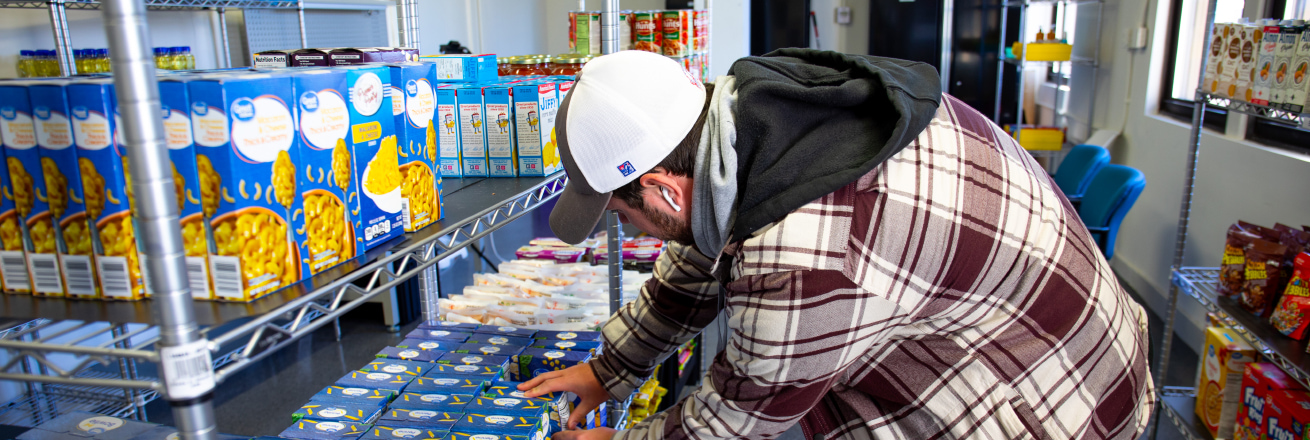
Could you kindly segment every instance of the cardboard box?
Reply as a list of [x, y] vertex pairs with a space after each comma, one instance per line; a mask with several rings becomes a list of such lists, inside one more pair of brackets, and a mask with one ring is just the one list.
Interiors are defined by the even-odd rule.
[[297, 421], [302, 420], [329, 421], [344, 422], [371, 423], [382, 412], [382, 407], [371, 404], [358, 404], [335, 402], [315, 402], [311, 401], [300, 408], [292, 414], [293, 420]]
[[1260, 38], [1260, 43], [1258, 47], [1257, 62], [1255, 67], [1252, 103], [1260, 105], [1270, 105], [1275, 82], [1276, 64], [1276, 54], [1281, 30], [1274, 20], [1264, 20], [1259, 34]]
[[424, 375], [436, 365], [428, 362], [411, 361], [390, 359], [378, 359], [360, 368], [360, 371], [367, 372], [380, 372], [404, 376], [419, 377]]
[[218, 204], [210, 221], [214, 241], [209, 259], [216, 300], [248, 302], [301, 280], [301, 261], [294, 234], [297, 216], [292, 213], [303, 205], [296, 183], [303, 169], [295, 121], [293, 88], [290, 76], [270, 74], [242, 74], [199, 77], [187, 83], [192, 116], [202, 197], [209, 193], [218, 195]]
[[1241, 48], [1240, 37], [1242, 25], [1234, 23], [1225, 26], [1223, 49], [1221, 55], [1220, 63], [1216, 72], [1219, 82], [1217, 94], [1224, 97], [1230, 97], [1237, 80], [1237, 71], [1240, 64], [1240, 52]]
[[415, 338], [407, 335], [406, 338], [396, 345], [398, 348], [407, 349], [414, 349], [428, 351], [447, 352], [458, 348], [464, 342], [460, 341], [438, 340], [432, 340], [424, 338]]
[[280, 433], [279, 437], [291, 439], [310, 440], [351, 440], [358, 439], [368, 428], [367, 424], [348, 422], [300, 420]]
[[363, 233], [360, 221], [352, 212], [349, 202], [352, 192], [357, 198], [359, 189], [352, 174], [351, 147], [351, 117], [347, 102], [346, 71], [334, 69], [298, 70], [292, 74], [293, 93], [298, 124], [299, 140], [296, 147], [299, 158], [295, 185], [301, 202], [293, 215], [300, 270], [306, 276], [313, 275], [352, 259], [359, 253], [359, 239]]
[[539, 339], [571, 340], [584, 341], [595, 341], [599, 342], [603, 339], [600, 331], [555, 331], [541, 330], [534, 335], [534, 338]]
[[1219, 91], [1219, 84], [1217, 72], [1226, 54], [1224, 50], [1227, 41], [1226, 36], [1229, 29], [1230, 23], [1215, 23], [1213, 29], [1206, 61], [1206, 68], [1202, 83], [1201, 89], [1208, 93], [1217, 94]]
[[1233, 435], [1234, 439], [1258, 439], [1266, 430], [1264, 425], [1265, 417], [1266, 399], [1270, 391], [1302, 389], [1300, 385], [1281, 371], [1274, 363], [1252, 363], [1246, 364], [1242, 381], [1242, 407], [1238, 413]]
[[491, 367], [503, 369], [508, 365], [509, 356], [501, 355], [490, 355], [459, 353], [447, 353], [436, 361], [438, 363], [454, 365], [461, 365]]
[[290, 63], [292, 50], [270, 50], [260, 52], [255, 54], [252, 61], [252, 66], [256, 68], [268, 68], [287, 67], [291, 65]]
[[517, 177], [515, 145], [516, 137], [515, 132], [515, 119], [511, 84], [498, 84], [483, 88], [483, 110], [484, 126], [486, 130], [486, 151], [488, 163], [488, 172], [490, 177]]
[[415, 427], [400, 425], [389, 425], [379, 424], [367, 430], [367, 431], [359, 440], [379, 440], [400, 439], [423, 440], [442, 440], [447, 436], [449, 429], [441, 429], [438, 427]]
[[527, 346], [531, 344], [533, 340], [532, 338], [520, 337], [504, 336], [496, 334], [480, 333], [475, 333], [465, 342], [468, 343], [498, 345], [508, 345]]
[[437, 107], [436, 117], [439, 151], [438, 168], [442, 177], [462, 177], [461, 153], [462, 145], [461, 134], [462, 120], [459, 115], [455, 85], [444, 84], [437, 87], [436, 91]]
[[1293, 85], [1292, 72], [1291, 67], [1296, 55], [1296, 49], [1300, 34], [1299, 29], [1289, 26], [1281, 26], [1277, 48], [1275, 52], [1274, 73], [1274, 82], [1269, 106], [1277, 108], [1282, 108], [1288, 104]]
[[405, 392], [391, 403], [391, 407], [411, 409], [427, 409], [462, 414], [466, 405], [475, 397], [471, 394], [453, 394]]
[[510, 380], [519, 382], [526, 381], [546, 372], [562, 370], [572, 366], [587, 362], [591, 357], [591, 352], [558, 350], [552, 349], [528, 348], [512, 357], [509, 373]]
[[601, 343], [596, 341], [554, 340], [536, 340], [536, 342], [528, 347], [533, 348], [539, 348], [556, 349], [572, 351], [579, 351], [594, 352], [599, 349]]
[[526, 437], [535, 440], [539, 440], [544, 437], [545, 426], [542, 419], [538, 417], [514, 416], [503, 415], [481, 414], [473, 412], [463, 414], [451, 429], [451, 433], [490, 434]]
[[0, 145], [5, 153], [6, 165], [0, 170], [4, 197], [0, 204], [0, 248], [0, 272], [3, 276], [3, 290], [16, 293], [31, 293], [32, 285], [26, 253], [34, 251], [28, 221], [34, 212], [44, 211], [45, 202], [36, 198], [34, 193], [44, 194], [44, 178], [40, 173], [30, 174], [26, 169], [39, 169], [39, 158], [36, 148], [35, 130], [26, 83], [16, 81], [0, 82]]
[[[29, 92], [33, 110], [42, 171], [46, 183], [47, 213], [54, 223], [54, 236], [62, 285], [61, 295], [77, 298], [100, 298], [90, 235], [85, 208], [78, 156], [72, 124], [76, 116], [68, 103], [67, 91], [68, 81], [54, 81], [30, 86]], [[36, 279], [40, 282], [41, 275], [36, 273]], [[36, 256], [29, 256], [30, 262]]]
[[575, 29], [576, 49], [576, 53], [597, 55], [601, 55], [600, 20], [600, 13], [596, 12], [577, 12], [574, 16], [573, 28]]
[[1238, 63], [1234, 73], [1236, 78], [1233, 85], [1230, 89], [1230, 96], [1235, 99], [1249, 103], [1254, 97], [1253, 90], [1255, 65], [1257, 61], [1258, 52], [1257, 47], [1258, 43], [1257, 36], [1260, 28], [1254, 24], [1244, 23], [1235, 26], [1239, 42], [1238, 53]]
[[329, 65], [334, 66], [341, 66], [377, 63], [396, 63], [409, 61], [407, 54], [397, 49], [389, 48], [363, 47], [365, 48], [336, 48], [332, 49], [328, 52], [329, 58]]
[[435, 362], [447, 353], [446, 352], [437, 350], [423, 350], [415, 348], [386, 347], [376, 355], [379, 358], [395, 359], [425, 362]]
[[497, 382], [502, 377], [503, 369], [497, 366], [460, 365], [442, 364], [436, 364], [424, 377], [435, 380], [440, 379], [474, 380], [480, 380], [487, 383]]
[[514, 397], [491, 397], [481, 396], [475, 398], [465, 409], [466, 414], [505, 415], [520, 417], [543, 418], [549, 417], [548, 413], [552, 406], [551, 402], [534, 399], [525, 399]]
[[423, 409], [388, 408], [378, 420], [379, 424], [394, 426], [424, 427], [449, 430], [458, 420], [460, 415], [456, 413]]
[[436, 80], [440, 82], [464, 82], [462, 83], [496, 81], [498, 77], [498, 67], [495, 54], [445, 54], [439, 55], [419, 56], [420, 61], [434, 63]]
[[483, 104], [482, 85], [462, 85], [456, 87], [456, 93], [460, 129], [460, 151], [462, 170], [460, 174], [464, 177], [485, 177], [489, 175], [487, 168], [486, 139], [486, 132]]
[[333, 385], [348, 388], [360, 388], [393, 391], [398, 394], [402, 390], [410, 383], [414, 376], [394, 374], [382, 372], [374, 372], [352, 371], [336, 381]]
[[[448, 331], [444, 330], [416, 329], [405, 335], [406, 338], [440, 341], [445, 341], [462, 343], [472, 336], [472, 333]], [[443, 348], [436, 348], [448, 351], [453, 351]]]
[[310, 402], [345, 403], [383, 407], [390, 403], [392, 399], [396, 397], [396, 391], [392, 390], [343, 387], [334, 385], [325, 388], [311, 397]]
[[1307, 424], [1310, 424], [1310, 394], [1300, 390], [1271, 390], [1266, 400], [1265, 419], [1266, 429], [1259, 438], [1263, 439], [1276, 440], [1298, 439], [1305, 438]]
[[288, 67], [325, 67], [331, 65], [330, 55], [327, 51], [319, 49], [309, 48], [290, 51]]
[[506, 336], [528, 338], [532, 338], [535, 334], [537, 330], [507, 326], [502, 326], [487, 324], [483, 324], [476, 330], [475, 334], [497, 335]]
[[448, 321], [423, 321], [416, 328], [423, 329], [440, 329], [453, 331], [472, 332], [476, 330], [481, 324], [452, 322]]
[[73, 411], [45, 422], [34, 428], [18, 436], [19, 439], [28, 440], [61, 439], [100, 440], [129, 440], [150, 430], [158, 425], [102, 415], [84, 411]]
[[558, 91], [558, 83], [551, 81], [520, 83], [513, 86], [514, 111], [518, 172], [519, 176], [546, 176], [558, 170], [559, 156], [555, 139], [554, 128], [561, 96]]
[[353, 199], [353, 204], [348, 201], [357, 222], [356, 229], [362, 231], [356, 242], [362, 242], [365, 251], [403, 234], [401, 183], [402, 179], [399, 170], [399, 153], [393, 116], [384, 110], [392, 108], [388, 89], [390, 82], [390, 70], [385, 66], [353, 66], [345, 68], [350, 100], [350, 138], [346, 141], [351, 147], [354, 162], [352, 168], [359, 193]]
[[531, 440], [527, 437], [521, 436], [490, 434], [480, 434], [456, 432], [452, 431], [446, 438], [446, 440]]
[[1300, 33], [1295, 54], [1295, 60], [1292, 66], [1292, 79], [1293, 84], [1289, 93], [1286, 109], [1291, 112], [1298, 113], [1304, 112], [1310, 105], [1310, 68], [1310, 30]]
[[[198, 168], [188, 92], [186, 82], [192, 77], [184, 76], [176, 76], [160, 80], [159, 85], [166, 145], [174, 174], [175, 188], [179, 193], [179, 211], [186, 265], [193, 299], [208, 300], [215, 299], [209, 271], [208, 255], [211, 251], [212, 229], [209, 222], [216, 213], [220, 195], [212, 191], [213, 186], [202, 188]], [[143, 274], [147, 269], [143, 252], [141, 263]], [[152, 293], [149, 284], [145, 284], [147, 296]]]
[[434, 119], [436, 108], [435, 82], [432, 64], [424, 63], [389, 64], [392, 80], [390, 87], [394, 119], [400, 152], [400, 170], [403, 177], [402, 190], [403, 203], [402, 208], [403, 230], [413, 232], [429, 225], [442, 217], [440, 192], [441, 186], [441, 176], [438, 168], [439, 160], [437, 156], [438, 143], [436, 138], [437, 128]]
[[440, 377], [436, 378], [422, 377], [415, 379], [404, 389], [404, 393], [414, 393], [423, 395], [430, 394], [438, 394], [451, 395], [456, 394], [479, 395], [486, 384], [484, 380], [470, 376], [462, 377]]
[[1255, 361], [1256, 351], [1230, 329], [1210, 327], [1206, 329], [1206, 344], [1202, 353], [1202, 364], [1198, 386], [1195, 412], [1215, 438], [1231, 438], [1238, 410], [1242, 401], [1241, 380], [1246, 364]]
[[527, 347], [514, 345], [506, 345], [471, 343], [464, 343], [452, 351], [455, 353], [466, 353], [486, 355], [511, 356], [518, 354]]

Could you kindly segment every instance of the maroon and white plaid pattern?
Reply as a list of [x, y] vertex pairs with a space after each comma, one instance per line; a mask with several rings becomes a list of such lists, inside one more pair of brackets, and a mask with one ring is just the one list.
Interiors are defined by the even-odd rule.
[[[731, 262], [724, 306], [731, 333], [725, 351], [716, 358], [704, 386], [671, 409], [618, 434], [618, 438], [774, 438], [799, 421], [807, 437], [919, 439], [938, 438], [1136, 438], [1144, 431], [1154, 399], [1146, 355], [1146, 318], [1141, 308], [1125, 294], [1082, 223], [1042, 168], [1015, 141], [967, 105], [947, 95], [931, 125], [910, 146], [857, 181], [803, 207], [746, 240], [729, 244], [718, 263]], [[603, 328], [607, 351], [592, 362], [598, 377], [614, 396], [625, 396], [679, 345], [692, 337], [716, 316], [719, 290], [710, 272], [711, 262], [692, 249], [671, 244], [639, 299], [620, 311]]]

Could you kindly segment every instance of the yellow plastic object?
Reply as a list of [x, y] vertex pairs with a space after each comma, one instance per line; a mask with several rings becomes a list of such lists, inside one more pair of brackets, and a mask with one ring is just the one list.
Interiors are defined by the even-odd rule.
[[1057, 151], [1062, 149], [1064, 141], [1064, 133], [1061, 129], [1053, 127], [1041, 127], [1023, 126], [1017, 132], [1014, 126], [1007, 125], [1005, 130], [1018, 139], [1021, 146], [1027, 150], [1038, 151]]
[[[1071, 59], [1072, 45], [1060, 43], [1030, 43], [1026, 45], [1021, 43], [1015, 42], [1012, 47], [1016, 59], [1023, 59], [1026, 61], [1068, 61]], [[1024, 56], [1025, 46], [1028, 52], [1026, 57]]]

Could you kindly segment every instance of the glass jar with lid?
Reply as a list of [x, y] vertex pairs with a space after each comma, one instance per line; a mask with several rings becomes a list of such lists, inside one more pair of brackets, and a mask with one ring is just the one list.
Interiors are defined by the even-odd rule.
[[510, 75], [513, 69], [510, 61], [516, 57], [513, 56], [497, 56], [498, 75], [503, 76]]
[[563, 54], [556, 57], [552, 65], [551, 75], [561, 75], [576, 76], [587, 62], [591, 60], [595, 56], [580, 54]]
[[541, 62], [539, 58], [534, 58], [531, 56], [514, 57], [509, 61], [510, 71], [507, 75], [543, 75], [547, 74], [540, 66]]

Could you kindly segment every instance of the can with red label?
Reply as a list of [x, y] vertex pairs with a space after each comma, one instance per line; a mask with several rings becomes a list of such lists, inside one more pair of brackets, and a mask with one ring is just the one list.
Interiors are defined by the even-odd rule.
[[570, 52], [576, 52], [577, 35], [576, 34], [577, 27], [576, 26], [576, 20], [578, 11], [568, 11], [568, 18], [569, 22], [568, 29], [568, 35]]
[[692, 19], [690, 10], [669, 10], [662, 13], [662, 27], [664, 40], [662, 46], [664, 55], [674, 57], [684, 57], [690, 54], [692, 50], [691, 34], [693, 30], [691, 24]]
[[634, 40], [633, 50], [637, 50], [658, 53], [662, 53], [661, 45], [662, 37], [662, 11], [642, 11], [635, 14], [633, 30]]
[[693, 13], [693, 27], [694, 51], [698, 53], [704, 53], [708, 48], [708, 33], [709, 10], [695, 10]]

